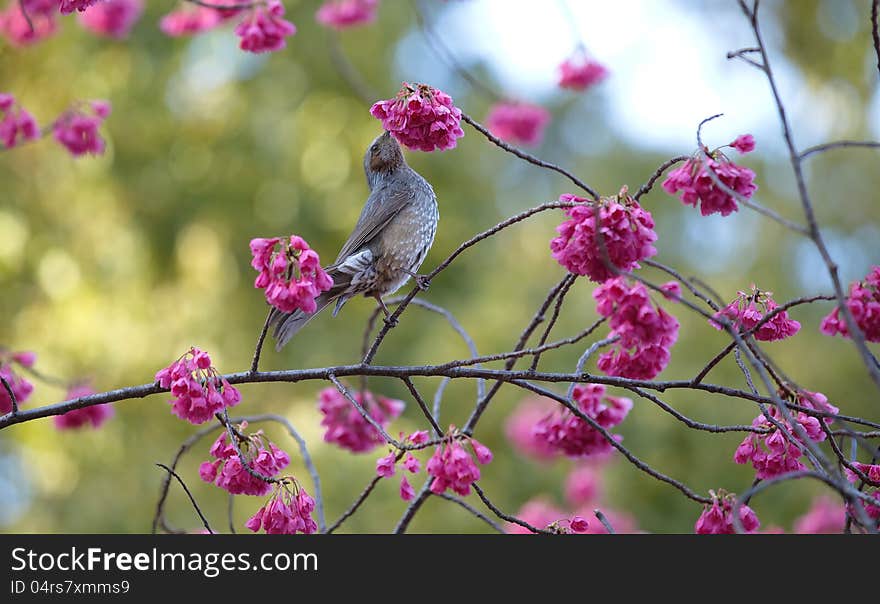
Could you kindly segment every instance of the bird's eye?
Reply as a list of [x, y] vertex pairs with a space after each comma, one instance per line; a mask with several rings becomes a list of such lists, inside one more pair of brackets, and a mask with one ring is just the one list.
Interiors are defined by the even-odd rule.
[[378, 150], [378, 145], [375, 144], [371, 146], [371, 153], [375, 154]]

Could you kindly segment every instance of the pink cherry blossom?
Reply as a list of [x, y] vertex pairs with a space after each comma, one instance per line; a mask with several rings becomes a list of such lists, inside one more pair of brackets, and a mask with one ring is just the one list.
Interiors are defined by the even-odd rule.
[[[718, 494], [710, 491], [712, 498], [712, 505], [705, 505], [703, 511], [695, 524], [695, 534], [733, 534], [737, 532], [733, 517], [735, 496], [719, 490]], [[739, 519], [745, 533], [755, 533], [760, 527], [760, 523], [754, 511], [748, 505], [740, 505], [739, 510]]]
[[[608, 454], [614, 447], [605, 436], [588, 422], [578, 417], [568, 409], [552, 412], [535, 425], [533, 430], [536, 438], [544, 440], [548, 446], [570, 457], [577, 458]], [[623, 421], [632, 407], [632, 402], [629, 398], [606, 396], [604, 385], [592, 384], [579, 384], [572, 390], [572, 398], [580, 411], [606, 430], [618, 425]], [[614, 440], [618, 441], [622, 440], [622, 436], [614, 435]]]
[[538, 145], [543, 137], [543, 133], [551, 118], [550, 112], [540, 106], [527, 103], [515, 102], [502, 102], [492, 106], [486, 119], [486, 124], [490, 132], [497, 137], [511, 143], [532, 146]]
[[52, 0], [25, 0], [24, 7], [27, 13], [27, 18], [22, 12], [22, 6], [19, 0], [11, 0], [6, 9], [0, 13], [0, 33], [12, 46], [23, 47], [36, 43], [54, 34], [57, 29], [56, 15], [58, 3]]
[[[35, 357], [33, 352], [11, 352], [0, 348], [0, 376], [4, 379], [11, 389], [16, 401], [19, 406], [29, 398], [33, 390], [33, 386], [30, 382], [15, 371], [15, 364], [27, 367], [32, 367]], [[0, 415], [12, 412], [12, 400], [6, 388], [0, 382]]]
[[142, 15], [144, 9], [143, 0], [104, 0], [92, 6], [78, 15], [78, 21], [85, 28], [99, 35], [120, 39], [127, 37], [136, 23]]
[[250, 52], [257, 53], [277, 51], [285, 48], [286, 44], [285, 38], [296, 33], [296, 28], [294, 24], [284, 19], [285, 10], [283, 4], [277, 0], [269, 0], [265, 5], [261, 4], [252, 9], [248, 15], [235, 27], [234, 33], [241, 38], [240, 43], [240, 49]]
[[60, 9], [61, 14], [69, 14], [75, 11], [83, 12], [93, 5], [100, 1], [98, 0], [60, 0], [59, 11]]
[[201, 6], [182, 6], [182, 7], [163, 16], [160, 21], [160, 28], [162, 32], [171, 37], [178, 37], [198, 34], [213, 29], [221, 24], [223, 19], [219, 10]]
[[40, 131], [35, 120], [31, 114], [20, 106], [12, 95], [7, 93], [1, 93], [0, 98], [0, 143], [7, 148], [13, 148], [25, 142], [39, 138]]
[[[56, 428], [60, 430], [79, 428], [89, 424], [96, 429], [114, 415], [114, 407], [110, 404], [98, 404], [73, 410], [63, 414], [54, 416], [53, 420]], [[88, 384], [82, 384], [69, 389], [64, 400], [70, 400], [94, 394], [94, 390]]]
[[262, 528], [266, 534], [314, 534], [318, 529], [317, 525], [312, 516], [315, 506], [315, 501], [295, 479], [287, 478], [277, 484], [269, 501], [254, 514], [245, 524], [250, 531], [257, 532]]
[[[472, 457], [463, 446], [454, 427], [451, 426], [444, 442], [438, 446], [426, 467], [428, 474], [434, 477], [429, 488], [434, 494], [440, 494], [450, 488], [459, 495], [465, 496], [470, 493], [472, 483], [480, 479], [480, 471]], [[481, 465], [491, 462], [492, 455], [489, 449], [472, 439], [465, 439], [469, 440]]]
[[401, 478], [400, 488], [399, 493], [402, 500], [407, 501], [411, 501], [415, 496], [415, 491], [404, 474]]
[[[864, 335], [865, 339], [870, 342], [880, 342], [880, 265], [874, 265], [863, 282], [852, 282], [845, 303], [857, 325]], [[820, 328], [822, 333], [829, 336], [840, 335], [846, 338], [851, 337], [848, 328], [844, 320], [839, 314], [839, 308], [836, 308], [822, 320]]]
[[[409, 451], [405, 456], [403, 461], [403, 465], [406, 470], [411, 473], [417, 473], [421, 470], [421, 465], [418, 459]], [[481, 463], [487, 463], [486, 461]]]
[[240, 402], [241, 397], [238, 391], [210, 365], [210, 357], [199, 349], [193, 347], [179, 359], [157, 373], [155, 377], [161, 387], [169, 389], [174, 398], [170, 401], [173, 414], [194, 424], [200, 424], [209, 420], [217, 413]]
[[[753, 286], [749, 293], [740, 291], [736, 299], [714, 315], [716, 319], [722, 317], [731, 321], [740, 332], [746, 332], [753, 328], [768, 314], [779, 306], [772, 298], [772, 292], [764, 292]], [[774, 314], [770, 320], [763, 323], [753, 334], [756, 339], [762, 341], [772, 341], [781, 340], [795, 335], [800, 329], [800, 323], [790, 318], [787, 311], [782, 311]], [[717, 329], [723, 329], [722, 324], [710, 320], [711, 325]]]
[[[200, 478], [207, 482], [211, 482], [232, 494], [264, 495], [272, 489], [272, 484], [255, 476], [245, 468], [234, 446], [230, 443], [228, 434], [225, 430], [215, 441], [210, 449], [210, 453], [214, 460], [202, 463], [199, 469]], [[245, 461], [254, 472], [266, 478], [273, 478], [290, 463], [290, 456], [266, 438], [261, 431], [248, 435], [243, 432], [247, 427], [246, 421], [235, 429], [242, 438], [238, 443]]]
[[571, 532], [576, 533], [585, 533], [589, 530], [589, 525], [586, 519], [581, 516], [576, 515], [571, 518], [568, 523], [569, 528]]
[[601, 283], [615, 276], [616, 272], [606, 265], [606, 260], [619, 271], [629, 272], [640, 267], [639, 261], [656, 255], [657, 251], [652, 244], [657, 238], [651, 213], [645, 210], [627, 193], [627, 188], [623, 187], [617, 196], [602, 198], [595, 204], [585, 199], [569, 194], [564, 194], [559, 198], [559, 202], [573, 202], [581, 204], [564, 210], [570, 218], [555, 228], [560, 235], [552, 240], [550, 246], [553, 256], [561, 265], [574, 274], [587, 276], [593, 281]]
[[558, 404], [549, 398], [532, 396], [524, 399], [508, 417], [505, 423], [505, 434], [515, 448], [522, 454], [544, 461], [556, 458], [560, 454], [556, 448], [548, 444], [546, 440], [535, 435], [534, 430], [535, 425], [554, 410]]
[[753, 135], [749, 134], [741, 134], [729, 145], [740, 153], [745, 154], [754, 151], [756, 145]]
[[74, 105], [53, 122], [53, 135], [56, 141], [66, 148], [73, 156], [77, 157], [86, 154], [98, 155], [103, 154], [105, 147], [105, 142], [98, 132], [98, 129], [109, 114], [110, 106], [107, 101], [96, 100], [90, 102], [87, 107], [82, 104]]
[[604, 80], [608, 76], [608, 71], [602, 64], [588, 56], [584, 51], [578, 50], [559, 66], [559, 78], [558, 83], [561, 88], [582, 91]]
[[430, 441], [430, 436], [428, 431], [415, 431], [405, 438], [412, 444], [415, 445], [421, 445], [425, 444]]
[[[696, 206], [700, 203], [700, 212], [704, 216], [720, 212], [724, 217], [738, 210], [737, 199], [727, 191], [716, 184], [716, 180], [743, 198], [749, 199], [758, 188], [754, 183], [755, 174], [752, 170], [736, 165], [716, 150], [711, 158], [690, 158], [684, 165], [669, 173], [662, 186], [671, 195], [681, 192], [681, 201], [686, 205]], [[709, 172], [715, 175], [714, 180]]]
[[370, 109], [371, 115], [380, 120], [384, 129], [391, 133], [398, 142], [412, 150], [430, 151], [453, 149], [456, 145], [456, 140], [465, 135], [460, 124], [462, 113], [460, 109], [454, 105], [451, 97], [442, 91], [425, 84], [411, 84], [404, 82], [400, 90], [394, 98], [377, 102]]
[[326, 0], [317, 11], [316, 20], [321, 24], [334, 29], [341, 30], [373, 22], [375, 20], [380, 0]]
[[826, 496], [820, 496], [814, 500], [810, 510], [794, 522], [794, 532], [801, 534], [839, 534], [843, 532], [846, 521], [846, 509], [843, 503], [837, 502]]
[[251, 266], [260, 273], [254, 283], [255, 288], [264, 289], [267, 302], [282, 312], [289, 313], [299, 309], [306, 313], [314, 313], [317, 308], [315, 298], [332, 287], [334, 281], [321, 266], [318, 254], [310, 248], [307, 242], [299, 236], [292, 235], [288, 237], [258, 238], [251, 240], [250, 247], [253, 256]]
[[617, 336], [618, 340], [612, 349], [601, 355], [597, 363], [599, 369], [610, 375], [638, 379], [653, 379], [666, 367], [670, 359], [670, 351], [678, 336], [679, 323], [674, 317], [652, 302], [645, 286], [638, 282], [628, 286], [624, 276], [606, 281], [593, 292], [599, 314], [608, 318], [612, 336]]
[[[766, 433], [751, 433], [745, 437], [734, 453], [734, 461], [739, 464], [751, 463], [756, 472], [756, 478], [765, 479], [806, 468], [800, 460], [803, 454], [796, 442], [792, 441], [762, 414], [753, 419], [752, 426], [770, 430]], [[838, 408], [828, 403], [824, 394], [806, 391], [802, 391], [792, 398], [796, 404], [813, 410], [835, 414], [839, 412]], [[802, 411], [798, 411], [794, 419], [801, 427], [810, 440], [817, 442], [825, 441], [826, 435], [817, 418]], [[797, 441], [801, 439], [781, 415], [775, 406], [769, 409], [772, 418], [787, 428]], [[824, 423], [829, 424], [834, 420], [826, 416]]]
[[565, 491], [566, 499], [570, 505], [577, 506], [595, 501], [599, 498], [601, 491], [601, 474], [594, 468], [587, 465], [579, 465], [572, 470], [566, 478], [565, 487]]
[[[331, 387], [322, 390], [319, 395], [319, 409], [323, 416], [321, 424], [326, 428], [323, 441], [336, 444], [342, 448], [357, 453], [372, 451], [376, 446], [385, 442], [383, 437], [337, 389]], [[402, 401], [375, 395], [368, 391], [358, 391], [353, 393], [354, 398], [378, 424], [386, 428], [390, 421], [399, 417], [405, 406]]]
[[394, 452], [392, 452], [387, 455], [376, 460], [376, 473], [378, 477], [389, 478], [395, 474], [396, 462], [396, 456]]

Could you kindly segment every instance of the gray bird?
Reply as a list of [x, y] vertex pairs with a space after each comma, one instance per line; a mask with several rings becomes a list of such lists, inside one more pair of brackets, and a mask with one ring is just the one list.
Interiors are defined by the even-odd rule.
[[375, 298], [388, 319], [390, 314], [381, 297], [399, 290], [412, 276], [421, 287], [425, 287], [417, 273], [434, 240], [439, 219], [438, 203], [431, 185], [407, 164], [397, 141], [386, 131], [374, 140], [364, 156], [364, 168], [370, 193], [354, 229], [333, 264], [325, 268], [334, 281], [333, 287], [316, 298], [317, 310], [309, 315], [300, 311], [286, 314], [274, 308], [269, 323], [275, 326], [276, 350], [280, 350], [305, 324], [332, 302], [336, 302], [333, 312], [334, 317], [347, 301], [358, 294]]

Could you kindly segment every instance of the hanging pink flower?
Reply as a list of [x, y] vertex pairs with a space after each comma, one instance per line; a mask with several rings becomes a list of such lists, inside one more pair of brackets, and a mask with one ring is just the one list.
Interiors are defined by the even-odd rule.
[[[880, 266], [873, 266], [863, 282], [853, 282], [850, 287], [849, 294], [845, 302], [857, 325], [864, 335], [865, 339], [870, 342], [880, 342]], [[846, 338], [850, 337], [849, 331], [845, 322], [839, 314], [839, 308], [836, 308], [822, 320], [820, 329], [823, 334], [831, 336], [840, 335]]]
[[[568, 457], [577, 458], [608, 454], [613, 450], [613, 446], [599, 430], [564, 407], [561, 411], [554, 411], [536, 424], [533, 430], [535, 437], [546, 442], [549, 447], [559, 451]], [[597, 384], [579, 384], [572, 390], [572, 398], [578, 409], [606, 430], [617, 426], [625, 419], [632, 407], [632, 402], [629, 398], [605, 396], [605, 386]], [[621, 435], [613, 435], [616, 442], [622, 440]]]
[[[751, 463], [756, 472], [756, 478], [767, 479], [786, 473], [806, 469], [800, 459], [803, 454], [797, 443], [791, 440], [762, 414], [753, 419], [752, 425], [770, 430], [766, 434], [751, 433], [745, 437], [735, 452], [734, 461], [739, 464]], [[834, 420], [828, 416], [822, 420], [799, 410], [795, 416], [795, 420], [813, 442], [823, 442], [827, 436], [822, 429], [820, 421], [829, 424]], [[803, 391], [793, 396], [793, 402], [806, 408], [828, 413], [837, 414], [840, 410], [829, 403], [823, 393]], [[770, 415], [778, 423], [786, 427], [796, 440], [801, 441], [797, 434], [774, 406], [769, 409]]]
[[612, 336], [617, 336], [618, 340], [612, 349], [600, 356], [597, 364], [600, 369], [609, 375], [638, 379], [653, 379], [669, 364], [671, 348], [677, 340], [679, 324], [675, 318], [660, 307], [653, 304], [646, 288], [636, 281], [630, 287], [623, 276], [607, 280], [593, 292], [599, 314], [608, 318]]
[[502, 102], [492, 106], [486, 119], [487, 126], [491, 133], [497, 137], [508, 142], [531, 146], [538, 145], [542, 140], [544, 130], [550, 121], [551, 115], [547, 110], [537, 105], [515, 102]]
[[425, 84], [411, 84], [404, 82], [401, 89], [394, 98], [377, 102], [370, 109], [371, 115], [380, 120], [384, 129], [391, 133], [398, 142], [412, 150], [430, 151], [453, 149], [456, 145], [456, 140], [465, 135], [460, 125], [462, 111], [454, 105], [451, 97], [442, 91]]
[[[755, 173], [750, 169], [739, 166], [728, 159], [720, 150], [716, 149], [708, 159], [701, 153], [687, 161], [684, 165], [669, 173], [662, 186], [670, 195], [681, 194], [681, 201], [686, 205], [696, 206], [700, 203], [700, 211], [703, 217], [717, 212], [726, 216], [738, 210], [737, 199], [727, 191], [731, 190], [744, 199], [750, 199], [758, 187], [754, 183]], [[754, 138], [748, 139], [749, 135], [743, 135], [735, 141], [738, 150], [743, 149], [754, 148]], [[716, 180], [724, 185], [727, 189], [717, 186]]]
[[[465, 496], [470, 493], [472, 483], [480, 479], [480, 471], [472, 457], [463, 446], [459, 435], [454, 426], [450, 426], [444, 442], [438, 446], [426, 467], [427, 473], [433, 477], [430, 487], [432, 493], [441, 494], [449, 488], [460, 495]], [[478, 462], [482, 465], [488, 464], [492, 459], [491, 451], [473, 438], [464, 438], [470, 443]]]
[[[367, 452], [384, 443], [384, 438], [336, 388], [330, 387], [319, 392], [319, 409], [323, 417], [321, 425], [325, 427], [324, 440], [356, 453]], [[399, 417], [406, 406], [402, 401], [381, 396], [377, 396], [368, 391], [357, 391], [352, 394], [355, 399], [380, 426], [387, 427], [390, 421]]]
[[604, 197], [595, 203], [570, 194], [564, 194], [559, 198], [559, 202], [572, 202], [583, 204], [564, 209], [569, 218], [555, 229], [560, 235], [553, 239], [550, 245], [553, 257], [571, 273], [588, 276], [592, 281], [601, 283], [615, 276], [615, 272], [606, 265], [606, 260], [619, 271], [629, 272], [640, 267], [639, 261], [656, 255], [657, 251], [653, 244], [657, 237], [652, 216], [631, 197], [625, 185], [617, 196]]
[[78, 15], [78, 21], [83, 27], [96, 34], [117, 39], [122, 39], [128, 36], [134, 26], [143, 14], [144, 7], [143, 0], [104, 0], [92, 6]]
[[82, 12], [100, 1], [98, 0], [60, 0], [59, 11], [60, 9], [61, 14], [69, 14], [75, 11]]
[[259, 3], [235, 28], [234, 33], [241, 38], [240, 49], [250, 52], [257, 53], [277, 51], [285, 48], [286, 44], [285, 38], [296, 34], [296, 28], [294, 24], [284, 19], [285, 10], [283, 4], [277, 0], [270, 0], [264, 5]]
[[[99, 404], [72, 410], [61, 415], [57, 415], [53, 418], [55, 427], [60, 430], [73, 429], [89, 425], [94, 428], [98, 428], [115, 414], [112, 404]], [[68, 389], [65, 400], [73, 400], [78, 398], [95, 394], [94, 390], [88, 384], [81, 384]]]
[[375, 20], [380, 0], [326, 0], [317, 11], [316, 20], [322, 25], [340, 30], [371, 23]]
[[155, 377], [159, 385], [163, 388], [169, 389], [174, 398], [170, 401], [173, 414], [194, 424], [200, 424], [209, 420], [217, 413], [227, 407], [231, 407], [239, 403], [241, 399], [240, 393], [224, 378], [217, 371], [211, 364], [211, 359], [206, 352], [193, 347], [171, 365], [159, 371]]
[[312, 516], [315, 506], [315, 501], [294, 478], [286, 478], [278, 483], [269, 501], [254, 514], [246, 523], [246, 527], [253, 532], [257, 532], [262, 528], [266, 534], [311, 534], [316, 532], [318, 528]]
[[[736, 526], [733, 519], [735, 496], [720, 489], [717, 494], [711, 491], [712, 501], [711, 505], [705, 505], [703, 511], [695, 524], [695, 534], [736, 534]], [[760, 527], [760, 523], [754, 511], [748, 505], [740, 505], [739, 510], [739, 519], [745, 533], [755, 533]]]
[[[265, 481], [248, 471], [239, 457], [234, 445], [230, 443], [228, 433], [224, 430], [210, 448], [210, 454], [216, 460], [203, 462], [199, 469], [200, 477], [206, 482], [210, 482], [234, 495], [242, 494], [251, 495], [264, 495], [272, 489], [272, 483]], [[290, 456], [266, 438], [261, 430], [247, 436], [244, 432], [247, 427], [247, 422], [243, 422], [235, 430], [244, 437], [237, 443], [248, 467], [261, 476], [268, 478], [273, 478], [290, 463]]]
[[7, 148], [12, 148], [25, 142], [39, 138], [40, 131], [35, 120], [31, 114], [20, 106], [12, 95], [7, 93], [0, 93], [0, 140], [0, 144]]
[[609, 72], [605, 67], [582, 50], [578, 50], [570, 57], [565, 60], [559, 67], [559, 78], [558, 83], [561, 88], [579, 91], [584, 90], [600, 82], [606, 78]]
[[67, 149], [75, 158], [87, 154], [98, 155], [103, 154], [105, 147], [105, 142], [98, 132], [99, 127], [110, 114], [111, 106], [107, 101], [99, 100], [94, 100], [89, 102], [87, 107], [81, 103], [72, 107], [55, 120], [52, 127], [55, 140]]
[[[761, 291], [753, 285], [750, 292], [739, 292], [736, 299], [715, 314], [715, 318], [723, 317], [731, 321], [740, 332], [746, 332], [753, 328], [768, 314], [779, 306], [772, 298], [772, 292]], [[800, 330], [800, 323], [790, 318], [787, 311], [776, 312], [770, 320], [764, 323], [753, 334], [756, 339], [762, 341], [777, 341], [793, 336]], [[723, 329], [722, 324], [710, 320], [710, 325], [719, 330]]]
[[313, 313], [317, 309], [315, 298], [332, 287], [333, 283], [332, 279], [321, 267], [318, 254], [310, 248], [307, 242], [299, 236], [292, 235], [288, 237], [258, 238], [251, 240], [250, 247], [253, 258], [251, 264], [253, 268], [260, 272], [254, 283], [255, 288], [264, 289], [267, 302], [279, 310], [288, 313], [298, 309], [306, 313]]

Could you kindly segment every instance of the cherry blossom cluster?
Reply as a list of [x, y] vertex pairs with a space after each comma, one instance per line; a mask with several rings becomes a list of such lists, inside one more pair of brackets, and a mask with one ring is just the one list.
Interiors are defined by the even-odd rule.
[[[319, 410], [323, 416], [321, 424], [325, 429], [323, 438], [325, 442], [332, 443], [355, 453], [367, 452], [384, 443], [384, 439], [377, 429], [370, 424], [339, 390], [333, 387], [327, 387], [319, 393]], [[400, 416], [405, 407], [405, 403], [399, 400], [378, 396], [367, 390], [362, 390], [353, 394], [354, 398], [375, 422], [384, 428], [394, 419]]]
[[82, 27], [98, 35], [120, 39], [126, 37], [143, 13], [143, 0], [21, 0], [12, 0], [4, 11], [0, 12], [0, 33], [12, 46], [21, 47], [36, 43], [54, 34], [58, 30], [57, 15], [77, 13], [77, 18]]
[[[852, 283], [845, 303], [866, 340], [870, 342], [880, 342], [880, 266], [873, 266], [863, 281]], [[839, 308], [836, 308], [822, 320], [820, 327], [822, 333], [831, 336], [840, 335], [849, 339], [850, 335], [845, 322], [839, 314]]]
[[559, 202], [572, 202], [581, 204], [564, 209], [569, 218], [555, 229], [559, 235], [551, 241], [550, 246], [553, 256], [561, 265], [574, 274], [586, 276], [593, 281], [601, 283], [616, 276], [617, 271], [629, 272], [640, 267], [639, 261], [656, 255], [657, 251], [652, 243], [657, 240], [652, 215], [629, 195], [625, 185], [617, 196], [603, 197], [596, 204], [571, 194], [560, 195]]
[[[533, 428], [534, 438], [544, 441], [547, 447], [557, 451], [569, 457], [576, 458], [607, 454], [613, 450], [613, 446], [601, 432], [588, 422], [580, 418], [565, 407], [550, 413], [540, 420]], [[618, 425], [625, 419], [632, 407], [632, 400], [622, 397], [606, 396], [604, 386], [597, 384], [577, 384], [572, 391], [572, 400], [583, 414], [594, 420], [596, 424], [607, 430]], [[614, 435], [614, 439], [618, 442], [622, 440], [622, 436]]]
[[[481, 466], [492, 462], [493, 455], [490, 449], [475, 439], [460, 432], [454, 426], [450, 426], [449, 430], [426, 465], [426, 471], [432, 478], [429, 488], [433, 494], [441, 494], [450, 489], [462, 496], [470, 494], [472, 484], [480, 479], [480, 470], [474, 460], [474, 456]], [[396, 464], [402, 459], [402, 464], [405, 470], [413, 475], [421, 470], [421, 462], [409, 450], [405, 454], [393, 451], [376, 461], [376, 472], [379, 477], [388, 478], [396, 473]], [[425, 431], [418, 431], [408, 436], [404, 441], [407, 445], [420, 446], [429, 442], [429, 434]], [[404, 473], [400, 486], [400, 497], [407, 502], [414, 497], [415, 493]], [[473, 452], [473, 457], [463, 445], [468, 444]]]
[[523, 102], [500, 102], [491, 107], [486, 118], [486, 126], [492, 134], [501, 139], [512, 143], [533, 146], [540, 144], [545, 129], [551, 119], [551, 113], [541, 106]]
[[[768, 433], [749, 433], [737, 448], [734, 455], [734, 461], [739, 464], [751, 463], [756, 472], [756, 478], [765, 479], [806, 468], [800, 460], [803, 454], [799, 446], [762, 414], [756, 417], [752, 422], [752, 426], [768, 429]], [[833, 420], [829, 417], [819, 419], [802, 411], [798, 411], [794, 418], [812, 442], [821, 442], [825, 440], [826, 434], [820, 422], [830, 424]], [[802, 391], [792, 397], [795, 403], [808, 409], [835, 414], [839, 412], [838, 408], [830, 404], [822, 393]], [[769, 409], [770, 417], [783, 426], [800, 442], [800, 438], [784, 418], [775, 406]]]
[[[410, 450], [404, 454], [391, 451], [389, 454], [376, 460], [376, 475], [382, 478], [390, 478], [396, 474], [396, 464], [402, 459], [402, 465], [405, 471], [414, 474], [421, 470], [421, 463]], [[429, 433], [425, 431], [416, 431], [402, 440], [406, 445], [417, 446], [422, 446], [429, 442]], [[414, 499], [415, 493], [404, 472], [401, 477], [399, 493], [404, 502]]]
[[242, 494], [251, 495], [264, 495], [272, 489], [272, 483], [262, 479], [248, 471], [247, 467], [260, 476], [271, 479], [276, 477], [279, 472], [290, 464], [290, 456], [267, 439], [261, 430], [249, 435], [244, 434], [248, 422], [242, 422], [234, 431], [238, 447], [241, 451], [241, 459], [235, 445], [230, 442], [228, 433], [224, 431], [215, 441], [208, 452], [215, 460], [203, 462], [198, 470], [201, 478], [204, 482], [210, 482], [234, 495]]
[[[711, 505], [705, 505], [701, 514], [695, 524], [695, 534], [733, 534], [737, 532], [733, 514], [734, 512], [735, 495], [720, 489], [716, 492], [710, 491], [712, 499]], [[748, 506], [743, 504], [739, 508], [739, 519], [744, 533], [756, 533], [760, 527], [760, 522], [754, 511]]]
[[[685, 205], [700, 206], [700, 213], [705, 216], [716, 213], [726, 216], [738, 210], [737, 199], [730, 191], [745, 199], [750, 199], [758, 187], [754, 183], [755, 173], [751, 170], [733, 163], [718, 149], [710, 153], [705, 149], [709, 157], [705, 157], [703, 151], [699, 151], [682, 166], [670, 172], [662, 184], [663, 188], [671, 195], [681, 194], [680, 199]], [[741, 153], [747, 153], [753, 151], [755, 147], [754, 138], [750, 135], [741, 135], [729, 145]]]
[[[734, 327], [741, 332], [747, 332], [754, 328], [769, 313], [775, 310], [779, 305], [772, 299], [772, 292], [762, 291], [753, 285], [749, 292], [739, 291], [735, 299], [714, 315], [716, 319], [722, 317], [731, 321]], [[777, 341], [793, 336], [800, 330], [802, 324], [790, 318], [787, 311], [781, 311], [775, 313], [754, 332], [755, 339], [762, 341]], [[723, 329], [722, 324], [710, 320], [711, 325], [717, 329]]]
[[292, 235], [288, 237], [256, 238], [251, 240], [250, 249], [253, 256], [251, 266], [260, 273], [254, 283], [255, 288], [264, 289], [267, 302], [280, 311], [289, 313], [299, 309], [306, 313], [313, 313], [317, 309], [315, 298], [332, 287], [334, 281], [321, 266], [318, 254], [310, 248], [307, 242], [299, 236]]
[[[27, 351], [11, 352], [0, 347], [0, 376], [9, 386], [17, 404], [21, 405], [29, 398], [33, 390], [33, 384], [15, 371], [15, 365], [26, 368], [32, 367], [36, 360], [35, 353]], [[7, 389], [0, 384], [0, 415], [12, 412], [12, 400]]]
[[561, 88], [582, 91], [593, 86], [606, 78], [609, 72], [606, 67], [591, 57], [582, 49], [578, 49], [559, 66], [559, 75], [558, 84]]
[[0, 139], [0, 143], [6, 148], [12, 148], [26, 142], [40, 137], [40, 130], [32, 114], [20, 106], [13, 95], [6, 93], [0, 93]]
[[[72, 410], [60, 415], [54, 416], [53, 421], [56, 428], [60, 430], [76, 429], [89, 425], [94, 428], [98, 428], [114, 415], [114, 407], [109, 404], [98, 404]], [[79, 384], [70, 388], [66, 395], [66, 401], [95, 394], [93, 388], [87, 384]]]
[[[876, 464], [869, 464], [858, 462], [853, 462], [853, 466], [868, 478], [872, 486], [872, 492], [869, 493], [872, 498], [876, 500], [876, 503], [870, 503], [860, 500], [851, 505], [861, 506], [866, 514], [873, 520], [880, 520], [880, 489], [876, 488], [880, 485], [880, 465]], [[849, 481], [855, 485], [859, 485], [862, 479], [854, 472], [849, 468], [845, 468], [845, 472]], [[852, 508], [849, 513], [853, 513]]]
[[380, 0], [326, 0], [316, 12], [316, 20], [323, 25], [337, 30], [341, 30], [370, 23], [375, 20]]
[[193, 347], [176, 361], [156, 374], [155, 378], [161, 387], [169, 389], [174, 398], [170, 401], [172, 413], [185, 420], [195, 424], [204, 423], [226, 408], [238, 404], [241, 399], [240, 393], [212, 366], [210, 356], [198, 348]]
[[[111, 111], [108, 101], [95, 100], [76, 103], [58, 117], [51, 126], [54, 139], [76, 157], [86, 154], [98, 155], [104, 153], [105, 143], [98, 130]], [[0, 93], [0, 143], [8, 149], [39, 138], [42, 132], [32, 114], [20, 106], [13, 95], [6, 93]]]
[[670, 359], [670, 350], [678, 338], [679, 323], [675, 318], [660, 307], [653, 304], [645, 286], [638, 282], [628, 285], [625, 277], [618, 277], [607, 281], [594, 290], [593, 295], [597, 302], [597, 310], [600, 315], [608, 318], [612, 335], [618, 338], [612, 349], [601, 355], [597, 367], [609, 375], [638, 379], [653, 379], [666, 367]]
[[516, 450], [526, 456], [543, 461], [554, 459], [560, 455], [559, 450], [548, 443], [546, 439], [537, 434], [534, 429], [537, 424], [551, 413], [558, 406], [555, 402], [545, 397], [531, 396], [524, 399], [508, 417], [505, 423], [505, 434]]
[[268, 502], [255, 513], [246, 523], [246, 527], [253, 532], [258, 532], [261, 528], [267, 534], [311, 534], [317, 531], [318, 527], [312, 516], [315, 506], [315, 500], [309, 495], [301, 484], [292, 477], [286, 477], [276, 482], [273, 493]]
[[411, 84], [404, 82], [400, 90], [394, 98], [380, 101], [373, 104], [370, 110], [371, 115], [380, 120], [384, 129], [392, 134], [397, 141], [411, 150], [431, 151], [453, 149], [456, 145], [456, 140], [465, 135], [460, 124], [462, 113], [460, 109], [454, 105], [452, 98], [443, 91], [421, 83]]
[[53, 136], [56, 141], [63, 146], [75, 157], [87, 154], [96, 155], [104, 154], [105, 142], [98, 132], [101, 125], [111, 112], [111, 105], [106, 101], [94, 100], [87, 103], [79, 103], [74, 105], [57, 118], [52, 126]]

